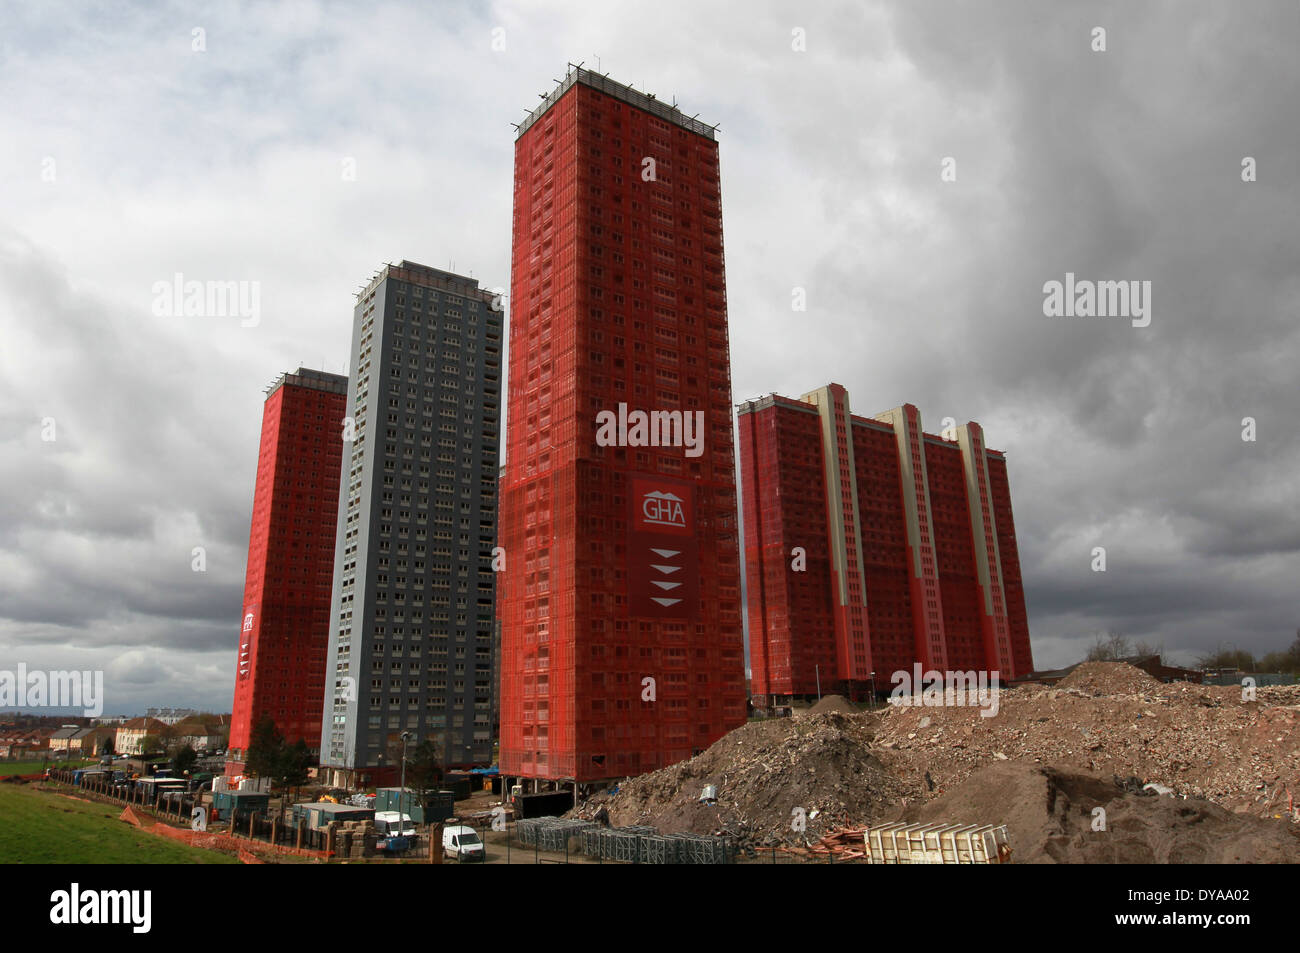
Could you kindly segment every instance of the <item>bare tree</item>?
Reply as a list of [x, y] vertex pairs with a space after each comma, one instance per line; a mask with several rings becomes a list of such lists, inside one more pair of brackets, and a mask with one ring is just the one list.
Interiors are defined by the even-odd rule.
[[1203, 669], [1231, 669], [1243, 671], [1254, 671], [1258, 670], [1255, 658], [1250, 652], [1238, 649], [1224, 649], [1209, 653], [1205, 653], [1198, 657], [1198, 661]]
[[1120, 633], [1112, 631], [1104, 635], [1098, 634], [1086, 657], [1086, 661], [1111, 661], [1129, 656], [1133, 653], [1128, 639]]
[[1144, 640], [1136, 643], [1134, 650], [1134, 654], [1138, 656], [1156, 656], [1162, 665], [1165, 661], [1165, 648], [1163, 642], [1154, 644]]

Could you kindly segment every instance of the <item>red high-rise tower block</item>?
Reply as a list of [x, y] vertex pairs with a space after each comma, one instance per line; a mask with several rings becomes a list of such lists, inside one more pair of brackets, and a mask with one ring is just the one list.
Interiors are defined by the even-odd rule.
[[919, 662], [925, 671], [996, 671], [1002, 682], [1032, 671], [1032, 657], [1004, 454], [985, 448], [981, 426], [971, 422], [940, 436], [923, 432], [918, 410], [910, 403], [870, 419], [850, 414], [846, 389], [834, 383], [795, 400], [774, 395], [740, 405], [738, 417], [744, 522], [752, 693], [775, 702], [832, 690], [858, 695], [890, 689], [893, 672], [909, 672]]
[[[506, 561], [497, 600], [501, 625], [501, 771], [505, 776], [593, 781], [647, 771], [689, 757], [745, 721], [746, 705], [718, 152], [714, 129], [655, 99], [583, 69], [571, 68], [561, 85], [523, 123], [516, 143], [508, 427], [499, 537]], [[669, 414], [654, 419], [655, 445], [636, 412]], [[684, 445], [699, 414], [699, 446]]]
[[251, 734], [263, 717], [270, 717], [289, 743], [304, 739], [314, 751], [320, 743], [334, 554], [346, 406], [347, 377], [301, 368], [281, 376], [269, 389], [265, 404], [251, 527], [227, 767], [227, 775], [242, 774]]

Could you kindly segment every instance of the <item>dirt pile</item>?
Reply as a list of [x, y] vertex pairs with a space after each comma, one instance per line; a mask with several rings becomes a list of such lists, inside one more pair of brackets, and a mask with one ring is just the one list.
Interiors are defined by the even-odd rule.
[[[896, 816], [902, 799], [911, 793], [907, 784], [885, 770], [873, 754], [869, 717], [829, 713], [754, 722], [737, 729], [694, 758], [622, 783], [616, 795], [599, 794], [574, 811], [575, 816], [592, 817], [604, 806], [613, 825], [649, 824], [662, 832], [732, 833], [747, 847], [800, 843], [837, 827]], [[795, 809], [803, 809], [807, 831], [794, 831]], [[700, 802], [706, 785], [716, 786], [716, 803]]]
[[852, 703], [842, 695], [834, 694], [825, 696], [809, 708], [800, 714], [807, 715], [812, 715], [836, 713], [854, 714], [856, 710]]
[[[1230, 810], [1265, 817], [1282, 816], [1300, 800], [1300, 694], [1294, 686], [1258, 689], [1258, 701], [1243, 701], [1241, 688], [1146, 682], [1114, 668], [1083, 671], [1075, 685], [1056, 688], [1027, 687], [999, 692], [997, 712], [986, 718], [974, 707], [888, 707], [879, 718], [875, 752], [887, 768], [913, 783], [928, 770], [936, 786], [932, 793], [927, 787], [921, 796], [930, 798], [961, 783], [977, 769], [1004, 759], [1165, 784], [1184, 796], [1206, 798]], [[1143, 685], [1137, 692], [1115, 692], [1115, 685]]]
[[1138, 783], [1109, 779], [1093, 774], [1022, 764], [995, 764], [981, 770], [937, 799], [909, 807], [904, 818], [910, 822], [983, 823], [1006, 824], [1015, 863], [1300, 863], [1300, 833], [1288, 822], [1237, 815], [1202, 799], [1183, 799], [1140, 792]]
[[[612, 825], [648, 824], [666, 833], [733, 833], [745, 847], [806, 844], [833, 830], [903, 818], [1008, 825], [1021, 862], [1223, 862], [1300, 859], [1292, 833], [1300, 806], [1300, 686], [1261, 688], [1243, 700], [1242, 688], [1160, 683], [1128, 665], [1104, 663], [1081, 666], [1059, 686], [1004, 689], [980, 705], [896, 706], [856, 713], [807, 711], [796, 717], [756, 721], [736, 729], [695, 758], [622, 783], [617, 794], [601, 793], [576, 809], [581, 817], [607, 816]], [[1106, 808], [1109, 837], [1091, 829], [1093, 807]], [[1169, 787], [1175, 798], [1140, 793], [1148, 781]], [[798, 808], [807, 820], [803, 831], [791, 827]], [[829, 695], [821, 704], [831, 709], [847, 702]], [[716, 799], [700, 801], [707, 785], [715, 789]]]
[[1066, 690], [1075, 690], [1092, 695], [1132, 694], [1158, 689], [1162, 683], [1145, 672], [1126, 663], [1110, 662], [1084, 662], [1059, 683], [1059, 688]]

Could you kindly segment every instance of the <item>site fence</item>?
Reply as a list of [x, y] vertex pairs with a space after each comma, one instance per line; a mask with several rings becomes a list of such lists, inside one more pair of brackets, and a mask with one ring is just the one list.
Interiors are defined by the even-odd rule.
[[740, 862], [744, 856], [735, 837], [727, 835], [705, 835], [685, 833], [665, 834], [650, 826], [607, 827], [592, 821], [551, 817], [520, 820], [515, 823], [513, 834], [507, 829], [506, 848], [532, 849], [541, 862], [541, 852], [559, 853], [565, 857], [563, 861], [545, 858], [549, 862], [573, 862], [579, 858], [588, 863], [666, 864], [728, 864]]
[[[49, 781], [74, 786], [83, 796], [119, 804], [132, 809], [137, 816], [183, 825], [176, 833], [224, 835], [232, 839], [263, 844], [287, 854], [302, 852], [303, 857], [337, 852], [337, 845], [330, 845], [327, 831], [308, 828], [305, 822], [275, 813], [241, 810], [218, 817], [210, 804], [204, 804], [197, 793], [168, 791], [151, 796], [144, 790], [128, 781], [117, 781], [96, 777], [76, 777], [72, 771], [50, 771]], [[410, 850], [428, 850], [427, 837], [411, 838]], [[202, 822], [196, 823], [195, 807], [203, 807]], [[214, 846], [215, 842], [195, 846]]]
[[760, 863], [784, 865], [865, 863], [860, 857], [844, 857], [837, 852], [813, 853], [806, 850], [795, 852], [780, 848], [746, 848], [732, 835], [705, 835], [686, 833], [665, 834], [650, 826], [606, 827], [591, 821], [550, 817], [542, 817], [517, 821], [494, 844], [485, 830], [481, 836], [493, 848], [531, 857], [538, 863], [702, 864]]
[[[648, 826], [607, 827], [593, 821], [553, 817], [529, 818], [506, 824], [503, 817], [484, 814], [454, 819], [452, 823], [472, 828], [484, 844], [489, 863], [705, 864], [761, 863], [782, 865], [864, 863], [861, 858], [846, 859], [833, 852], [823, 854], [744, 846], [732, 835], [666, 834]], [[275, 859], [272, 855], [309, 857], [357, 862], [381, 861], [390, 856], [350, 846], [358, 833], [336, 830], [332, 844], [326, 830], [309, 828], [304, 821], [277, 812], [241, 811], [233, 817], [212, 818], [211, 805], [205, 805], [209, 815], [205, 832], [194, 832], [193, 845], [229, 848], [231, 844], [245, 845], [262, 859]], [[130, 783], [93, 778], [74, 779], [72, 772], [51, 771], [49, 780], [75, 786], [81, 795], [130, 807], [138, 816], [181, 825], [161, 833], [177, 838], [190, 836], [197, 796], [187, 792], [164, 792], [151, 800]], [[408, 848], [399, 856], [409, 860], [433, 859], [440, 825], [408, 838]]]

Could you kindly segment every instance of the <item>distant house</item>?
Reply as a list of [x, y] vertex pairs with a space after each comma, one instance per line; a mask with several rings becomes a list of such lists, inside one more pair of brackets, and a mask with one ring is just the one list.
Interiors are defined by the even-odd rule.
[[102, 727], [84, 728], [71, 738], [69, 742], [69, 753], [78, 755], [83, 758], [91, 758], [98, 755], [106, 739], [115, 739], [117, 729]]
[[14, 728], [9, 729], [0, 739], [0, 758], [15, 759], [38, 759], [50, 753], [49, 740], [56, 729], [47, 727], [27, 728]]
[[219, 723], [219, 719], [206, 719], [196, 716], [182, 720], [173, 726], [171, 737], [175, 744], [182, 747], [187, 744], [197, 752], [215, 750], [221, 747], [223, 736], [218, 728], [214, 727], [213, 722]]
[[66, 725], [53, 733], [50, 738], [50, 750], [52, 755], [59, 754], [69, 757], [89, 757], [95, 754], [97, 741], [105, 735], [112, 736], [114, 732], [108, 729]]
[[69, 749], [72, 738], [84, 729], [78, 725], [64, 725], [51, 734], [49, 740], [49, 749], [51, 754], [60, 753], [67, 754]]
[[0, 758], [8, 759], [16, 756], [14, 752], [17, 747], [21, 746], [24, 740], [24, 730], [14, 725], [6, 725], [0, 732]]
[[114, 749], [117, 754], [137, 755], [142, 753], [141, 746], [145, 738], [149, 736], [160, 736], [167, 727], [165, 723], [153, 718], [142, 717], [131, 719], [119, 726], [116, 730]]

